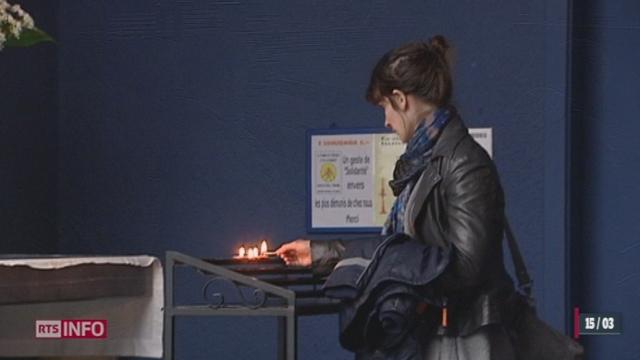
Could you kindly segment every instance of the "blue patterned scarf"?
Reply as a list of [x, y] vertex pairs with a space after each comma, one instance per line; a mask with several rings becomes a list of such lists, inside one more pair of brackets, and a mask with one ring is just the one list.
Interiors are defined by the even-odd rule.
[[428, 165], [432, 154], [433, 148], [442, 130], [447, 124], [451, 114], [450, 110], [444, 108], [436, 110], [433, 122], [427, 126], [425, 121], [418, 126], [413, 136], [407, 145], [405, 152], [396, 163], [394, 170], [393, 179], [389, 183], [395, 196], [397, 196], [382, 230], [382, 235], [388, 235], [404, 232], [404, 216], [406, 205], [413, 187], [421, 174]]

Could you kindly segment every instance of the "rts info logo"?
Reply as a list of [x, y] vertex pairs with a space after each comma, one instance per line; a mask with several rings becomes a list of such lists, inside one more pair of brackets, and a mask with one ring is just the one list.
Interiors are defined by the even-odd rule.
[[103, 339], [107, 338], [107, 320], [89, 320], [85, 319], [77, 320], [71, 320], [36, 320], [35, 325], [35, 337], [38, 338], [63, 339]]

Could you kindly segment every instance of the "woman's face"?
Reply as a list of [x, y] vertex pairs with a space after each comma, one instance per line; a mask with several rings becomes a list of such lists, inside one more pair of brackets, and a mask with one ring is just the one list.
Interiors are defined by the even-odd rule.
[[399, 109], [394, 108], [389, 98], [384, 97], [382, 101], [378, 104], [384, 109], [385, 119], [385, 127], [393, 130], [398, 135], [400, 139], [403, 143], [407, 143], [411, 138], [416, 128], [407, 123], [406, 115]]

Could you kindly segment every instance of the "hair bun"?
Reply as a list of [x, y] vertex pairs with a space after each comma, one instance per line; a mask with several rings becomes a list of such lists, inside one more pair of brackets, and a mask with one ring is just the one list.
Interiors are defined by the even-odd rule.
[[444, 56], [450, 47], [448, 42], [443, 35], [437, 35], [430, 38], [429, 43], [429, 44], [432, 48], [433, 49], [439, 53]]

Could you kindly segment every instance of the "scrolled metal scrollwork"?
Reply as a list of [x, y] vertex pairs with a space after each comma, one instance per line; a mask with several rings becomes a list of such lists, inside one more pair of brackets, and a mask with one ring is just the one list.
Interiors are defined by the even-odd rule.
[[[251, 309], [256, 309], [264, 306], [268, 298], [268, 294], [263, 290], [255, 287], [252, 292], [253, 299], [247, 297], [237, 283], [227, 278], [219, 276], [213, 276], [203, 287], [203, 297], [210, 307], [214, 308], [218, 308], [233, 305], [242, 305]], [[212, 291], [212, 290], [216, 284], [221, 284], [221, 290], [227, 289], [238, 298], [242, 302], [239, 304], [226, 303], [226, 299], [230, 298], [220, 291]]]

